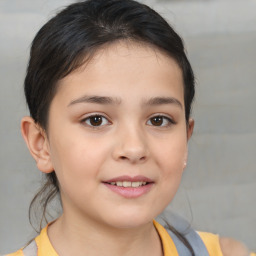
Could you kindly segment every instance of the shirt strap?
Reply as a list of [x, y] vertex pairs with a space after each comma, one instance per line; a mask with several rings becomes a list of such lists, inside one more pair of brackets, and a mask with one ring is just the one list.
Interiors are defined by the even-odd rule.
[[[207, 249], [203, 241], [196, 231], [192, 229], [190, 224], [183, 218], [179, 216], [174, 214], [170, 214], [167, 218], [165, 218], [167, 222], [168, 223], [182, 235], [184, 236], [191, 246], [193, 248], [195, 255], [205, 256], [209, 256], [208, 250]], [[171, 237], [175, 245], [179, 255], [186, 256], [191, 256], [191, 254], [189, 250], [174, 232], [169, 229], [167, 224], [165, 227], [168, 233]]]
[[38, 250], [37, 245], [34, 239], [33, 241], [29, 243], [30, 244], [26, 246], [23, 250], [23, 255], [26, 256], [37, 256], [37, 252]]

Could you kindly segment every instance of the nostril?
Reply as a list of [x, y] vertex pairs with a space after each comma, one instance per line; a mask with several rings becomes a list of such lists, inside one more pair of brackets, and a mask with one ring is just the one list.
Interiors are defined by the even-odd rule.
[[[125, 160], [130, 159], [128, 157], [124, 156], [120, 156], [121, 161], [122, 160]], [[138, 158], [139, 161], [143, 161], [147, 158], [144, 156], [140, 158]]]

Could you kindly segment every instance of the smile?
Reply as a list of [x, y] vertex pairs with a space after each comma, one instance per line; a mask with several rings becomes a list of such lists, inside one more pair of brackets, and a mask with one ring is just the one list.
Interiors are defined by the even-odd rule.
[[120, 187], [132, 187], [134, 188], [146, 185], [147, 183], [148, 182], [144, 182], [136, 181], [138, 182], [124, 181], [118, 181], [116, 182], [112, 182], [109, 184], [114, 185]]
[[144, 176], [137, 176], [133, 177], [127, 176], [120, 176], [103, 182], [104, 185], [113, 192], [125, 198], [137, 198], [148, 193], [152, 188], [154, 184], [154, 181]]

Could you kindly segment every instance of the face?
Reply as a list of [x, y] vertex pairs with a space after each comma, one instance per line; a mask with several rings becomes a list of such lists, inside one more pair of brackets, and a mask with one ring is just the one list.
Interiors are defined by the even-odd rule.
[[174, 60], [159, 51], [148, 46], [135, 44], [116, 43], [103, 50], [99, 51], [90, 62], [80, 69], [72, 73], [59, 82], [59, 87], [50, 107], [48, 133], [48, 145], [51, 164], [59, 180], [64, 215], [70, 216], [114, 227], [123, 228], [135, 227], [147, 223], [157, 216], [168, 204], [173, 198], [180, 183], [187, 156], [187, 141], [191, 128], [187, 127], [184, 109], [184, 96], [182, 74], [180, 69]]

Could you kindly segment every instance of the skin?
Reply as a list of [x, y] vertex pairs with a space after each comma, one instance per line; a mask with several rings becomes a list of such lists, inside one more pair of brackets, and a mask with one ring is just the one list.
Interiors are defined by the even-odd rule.
[[[63, 208], [63, 215], [49, 227], [48, 232], [51, 243], [59, 255], [102, 255], [106, 256], [133, 255], [163, 255], [161, 243], [152, 221], [172, 200], [179, 186], [184, 168], [187, 160], [187, 142], [193, 131], [194, 121], [190, 120], [188, 125], [185, 119], [183, 82], [181, 70], [173, 59], [165, 55], [158, 50], [148, 46], [131, 43], [119, 42], [99, 51], [91, 61], [59, 82], [58, 90], [50, 106], [49, 123], [47, 133], [29, 117], [24, 117], [22, 121], [22, 133], [32, 155], [36, 161], [39, 170], [45, 173], [56, 172], [60, 185], [60, 191]], [[122, 175], [134, 176], [142, 175], [151, 179], [153, 184], [149, 192], [137, 198], [125, 198], [111, 191], [103, 182]], [[94, 102], [85, 100], [92, 96], [103, 97], [110, 97], [113, 102]], [[89, 116], [101, 115], [103, 121], [101, 125], [94, 127]], [[149, 100], [156, 97], [173, 99], [166, 103], [156, 104]], [[163, 116], [161, 125], [156, 125], [152, 122], [155, 115]]]
[[231, 238], [222, 237], [221, 239], [220, 237], [220, 246], [223, 253], [223, 256], [247, 256], [250, 254], [249, 251], [245, 245], [240, 242], [235, 240]]

